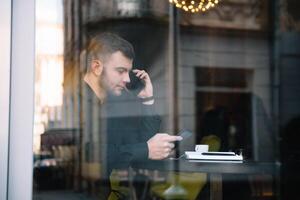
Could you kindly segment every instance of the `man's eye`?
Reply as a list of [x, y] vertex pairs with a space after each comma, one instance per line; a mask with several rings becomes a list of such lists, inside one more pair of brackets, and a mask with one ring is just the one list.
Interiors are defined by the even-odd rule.
[[120, 69], [116, 70], [120, 73], [124, 73], [126, 71], [122, 69]]

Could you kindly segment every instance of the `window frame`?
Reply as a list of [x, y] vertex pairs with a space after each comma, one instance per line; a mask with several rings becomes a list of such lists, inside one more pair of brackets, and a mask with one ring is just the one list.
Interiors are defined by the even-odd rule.
[[0, 147], [1, 156], [0, 173], [1, 177], [0, 188], [0, 199], [20, 199], [27, 200], [32, 199], [33, 151], [32, 142], [33, 144], [34, 100], [34, 91], [35, 31], [35, 0], [24, 1], [20, 0], [0, 0], [0, 24], [1, 36], [0, 41], [1, 45], [0, 54], [1, 61], [0, 86], [1, 84], [0, 92], [1, 96], [0, 105], [2, 109], [0, 115], [1, 122], [0, 126], [1, 130], [0, 139], [1, 143]]
[[1, 46], [0, 51], [0, 77], [1, 75], [0, 82], [0, 111], [1, 109], [0, 116], [0, 128], [1, 132], [0, 137], [0, 178], [1, 176], [0, 183], [0, 199], [7, 199], [7, 189], [8, 157], [8, 151], [9, 129], [9, 111], [10, 101], [9, 103], [10, 97], [10, 79], [11, 49], [11, 0], [1, 0], [0, 3], [0, 34], [1, 32], [0, 42]]

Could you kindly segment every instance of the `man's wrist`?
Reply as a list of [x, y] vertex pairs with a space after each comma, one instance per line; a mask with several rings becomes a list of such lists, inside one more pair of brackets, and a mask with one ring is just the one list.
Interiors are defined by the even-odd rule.
[[141, 100], [143, 104], [147, 105], [151, 105], [154, 104], [154, 96], [149, 96], [151, 97], [140, 98], [140, 100]]
[[150, 96], [148, 97], [140, 98], [142, 102], [151, 101], [149, 100], [154, 100], [154, 96]]
[[147, 143], [148, 151], [148, 159], [152, 159], [152, 156], [150, 150], [152, 147], [151, 148], [151, 144], [148, 139]]

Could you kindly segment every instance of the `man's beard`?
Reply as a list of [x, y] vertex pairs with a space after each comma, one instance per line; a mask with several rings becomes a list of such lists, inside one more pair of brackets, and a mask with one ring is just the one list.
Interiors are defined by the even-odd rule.
[[105, 71], [103, 68], [103, 72], [100, 76], [98, 80], [98, 82], [99, 88], [101, 93], [105, 92], [106, 94], [107, 88], [105, 86]]
[[110, 89], [108, 85], [107, 86], [108, 82], [105, 68], [104, 66], [103, 71], [99, 78], [99, 81], [98, 81], [100, 93], [105, 97], [105, 100], [108, 96], [113, 97], [111, 96], [116, 96], [116, 94], [111, 90]]
[[107, 97], [108, 89], [105, 83], [106, 81], [106, 74], [105, 69], [104, 67], [103, 71], [98, 80], [99, 92], [103, 98], [101, 101], [103, 102], [105, 101]]

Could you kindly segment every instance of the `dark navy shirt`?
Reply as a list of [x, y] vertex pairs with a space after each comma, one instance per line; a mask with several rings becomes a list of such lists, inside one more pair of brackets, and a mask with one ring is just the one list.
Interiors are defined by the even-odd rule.
[[[113, 169], [127, 169], [133, 161], [139, 161], [148, 160], [148, 150], [147, 141], [159, 131], [161, 121], [154, 111], [154, 105], [145, 105], [135, 96], [125, 90], [121, 96], [108, 95], [106, 100], [102, 105], [98, 101], [100, 115], [99, 119], [101, 128], [100, 127], [99, 138], [100, 147], [99, 149], [101, 157], [100, 161], [102, 166], [102, 176], [108, 178]], [[95, 98], [96, 96], [89, 86], [86, 85], [88, 94]]]

